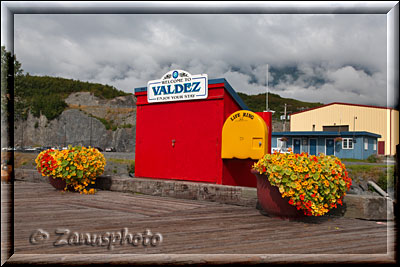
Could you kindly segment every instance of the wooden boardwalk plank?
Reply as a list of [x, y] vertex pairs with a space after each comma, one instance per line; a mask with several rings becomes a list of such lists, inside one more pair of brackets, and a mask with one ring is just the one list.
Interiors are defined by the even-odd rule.
[[[364, 255], [376, 254], [377, 259], [383, 259], [380, 254], [384, 255], [388, 251], [394, 251], [393, 244], [387, 244], [387, 240], [394, 237], [395, 226], [392, 221], [382, 225], [373, 221], [359, 220], [339, 217], [319, 218], [315, 220], [295, 221], [282, 220], [261, 215], [257, 209], [216, 203], [107, 191], [100, 191], [94, 195], [81, 195], [77, 193], [60, 193], [47, 184], [38, 184], [22, 182], [15, 182], [14, 238], [16, 255], [41, 254], [46, 258], [46, 254], [178, 254], [262, 254], [270, 255], [285, 254], [335, 254], [339, 255], [356, 254]], [[56, 239], [55, 230], [61, 228], [68, 229], [73, 232], [103, 235], [107, 232], [119, 232], [126, 227], [131, 234], [142, 233], [148, 228], [153, 233], [162, 233], [163, 241], [159, 246], [137, 246], [116, 244], [111, 251], [106, 246], [76, 245], [69, 245], [54, 248], [53, 243]], [[29, 241], [30, 234], [37, 229], [43, 229], [50, 234], [49, 241], [42, 244], [32, 245]]]

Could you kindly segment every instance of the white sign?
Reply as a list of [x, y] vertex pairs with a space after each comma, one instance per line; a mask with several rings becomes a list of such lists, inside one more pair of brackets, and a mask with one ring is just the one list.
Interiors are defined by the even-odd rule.
[[147, 87], [147, 99], [149, 103], [156, 102], [183, 101], [187, 100], [204, 99], [208, 98], [208, 78], [207, 74], [196, 75], [192, 75], [186, 71], [180, 70], [174, 70], [167, 73], [159, 80], [153, 80], [148, 82]]

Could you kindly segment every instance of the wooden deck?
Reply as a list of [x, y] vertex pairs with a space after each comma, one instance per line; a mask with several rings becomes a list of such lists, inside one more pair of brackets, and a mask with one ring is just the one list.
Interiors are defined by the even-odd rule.
[[[253, 208], [207, 202], [177, 199], [107, 191], [100, 191], [93, 195], [81, 195], [77, 193], [55, 191], [50, 185], [22, 182], [15, 182], [14, 199], [15, 203], [14, 218], [14, 254], [9, 261], [12, 263], [50, 261], [82, 262], [93, 261], [148, 263], [153, 261], [170, 262], [227, 262], [231, 261], [242, 262], [320, 261], [324, 262], [371, 261], [393, 261], [395, 231], [393, 222], [379, 222], [335, 217], [301, 221], [282, 220], [261, 215], [259, 211]], [[113, 249], [103, 246], [86, 244], [53, 246], [59, 236], [55, 234], [56, 229], [68, 229], [72, 233], [106, 236], [106, 232], [117, 234], [125, 228], [134, 235], [149, 229], [153, 234], [161, 233], [163, 240], [155, 246], [149, 246], [115, 243]], [[48, 238], [43, 243], [31, 244], [30, 237], [38, 228], [48, 233]]]

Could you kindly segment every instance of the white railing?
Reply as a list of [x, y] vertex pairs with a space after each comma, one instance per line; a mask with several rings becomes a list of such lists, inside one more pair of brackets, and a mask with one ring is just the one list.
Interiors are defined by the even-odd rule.
[[275, 148], [271, 148], [271, 153], [274, 153], [276, 151], [282, 153], [289, 153], [289, 152], [287, 148], [277, 147], [273, 147]]

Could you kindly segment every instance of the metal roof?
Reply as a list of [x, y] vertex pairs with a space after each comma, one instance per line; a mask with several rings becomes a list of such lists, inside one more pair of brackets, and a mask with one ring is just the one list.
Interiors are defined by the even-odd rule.
[[342, 105], [353, 106], [364, 107], [371, 108], [386, 109], [393, 110], [393, 108], [387, 107], [376, 106], [368, 105], [355, 104], [349, 103], [337, 102], [334, 102], [327, 104], [312, 108], [306, 109], [304, 110], [291, 113], [290, 116], [302, 113], [313, 110], [325, 107], [332, 105]]
[[328, 131], [291, 131], [289, 132], [272, 132], [272, 136], [289, 136], [287, 137], [296, 136], [332, 136], [336, 137], [353, 136], [368, 136], [372, 137], [381, 138], [381, 135], [365, 131], [355, 131], [357, 132], [351, 131], [342, 132]]

